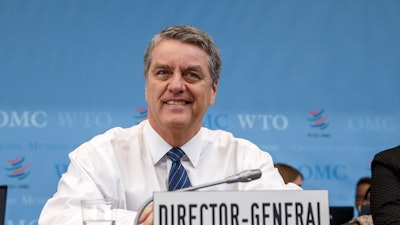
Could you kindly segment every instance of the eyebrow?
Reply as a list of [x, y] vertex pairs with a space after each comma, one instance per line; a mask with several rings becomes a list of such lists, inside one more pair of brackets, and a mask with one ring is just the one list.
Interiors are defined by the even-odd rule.
[[[204, 73], [204, 71], [201, 66], [195, 65], [190, 65], [186, 67], [185, 70], [194, 71], [201, 72], [199, 73]], [[157, 63], [154, 66], [154, 67], [153, 71], [157, 69], [171, 69], [171, 66], [167, 64]]]
[[170, 69], [171, 67], [167, 64], [162, 64], [158, 63], [154, 65], [154, 69]]
[[199, 71], [197, 72], [203, 73], [203, 70], [201, 66], [189, 66], [185, 68], [187, 69], [185, 70], [195, 71]]

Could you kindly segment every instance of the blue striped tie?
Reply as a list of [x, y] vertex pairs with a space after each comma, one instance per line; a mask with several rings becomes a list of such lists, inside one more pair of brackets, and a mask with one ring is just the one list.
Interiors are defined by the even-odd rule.
[[167, 154], [167, 156], [173, 161], [172, 166], [169, 175], [168, 187], [169, 191], [173, 191], [177, 189], [180, 189], [191, 186], [191, 184], [186, 171], [184, 167], [182, 165], [180, 160], [185, 153], [184, 154], [183, 150], [177, 147], [173, 147]]

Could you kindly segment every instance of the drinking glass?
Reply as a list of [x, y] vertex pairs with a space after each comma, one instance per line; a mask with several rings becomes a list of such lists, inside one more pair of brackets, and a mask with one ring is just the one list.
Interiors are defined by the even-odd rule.
[[93, 199], [89, 200], [82, 200], [81, 202], [82, 216], [83, 225], [115, 225], [116, 217], [115, 202], [111, 200], [99, 199]]

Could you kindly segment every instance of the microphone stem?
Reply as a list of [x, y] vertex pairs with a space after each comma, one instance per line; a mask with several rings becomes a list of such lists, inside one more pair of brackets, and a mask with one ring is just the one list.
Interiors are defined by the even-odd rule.
[[189, 187], [177, 190], [174, 191], [176, 192], [181, 192], [192, 191], [208, 187], [217, 185], [222, 184], [228, 182], [225, 179], [223, 180], [212, 182], [210, 182], [205, 184]]

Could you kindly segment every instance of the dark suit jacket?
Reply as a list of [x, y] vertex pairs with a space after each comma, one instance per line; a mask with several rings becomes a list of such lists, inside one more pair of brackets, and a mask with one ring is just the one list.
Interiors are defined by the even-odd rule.
[[370, 198], [371, 209], [374, 225], [400, 224], [400, 146], [380, 152], [376, 154], [372, 162], [371, 168], [372, 170], [372, 176]]

